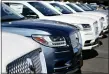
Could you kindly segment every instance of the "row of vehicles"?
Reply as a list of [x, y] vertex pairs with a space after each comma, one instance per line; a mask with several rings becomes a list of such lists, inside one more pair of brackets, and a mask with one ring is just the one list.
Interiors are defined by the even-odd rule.
[[2, 39], [3, 44], [2, 49], [3, 53], [2, 57], [2, 73], [6, 72], [10, 74], [15, 73], [71, 73], [80, 72], [81, 68], [83, 64], [82, 55], [82, 50], [90, 50], [98, 46], [102, 43], [99, 39], [104, 36], [106, 31], [108, 31], [108, 14], [106, 10], [97, 10], [93, 9], [90, 4], [73, 3], [67, 2], [47, 1], [11, 1], [7, 0], [9, 1], [4, 0], [6, 1], [2, 1], [1, 8], [1, 17], [2, 31], [3, 41]]

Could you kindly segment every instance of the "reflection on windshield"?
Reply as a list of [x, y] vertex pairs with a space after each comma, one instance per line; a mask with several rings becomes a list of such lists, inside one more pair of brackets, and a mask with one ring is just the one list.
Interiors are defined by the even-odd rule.
[[77, 5], [81, 8], [86, 11], [91, 11], [91, 10], [84, 6], [85, 5], [79, 4], [75, 4]]
[[81, 10], [76, 7], [72, 4], [67, 4], [67, 5], [77, 12], [83, 12]]
[[55, 7], [57, 9], [62, 13], [65, 14], [69, 14], [73, 13], [73, 12], [63, 5], [62, 5], [55, 3], [51, 3], [51, 5]]
[[91, 11], [93, 11], [93, 9], [92, 9], [88, 6], [86, 4], [82, 4], [82, 5]]
[[86, 5], [91, 8], [93, 10], [94, 10], [96, 9], [89, 4]]
[[3, 21], [14, 20], [18, 20], [24, 18], [23, 16], [17, 13], [16, 13], [10, 8], [6, 5], [4, 4], [2, 4], [1, 13], [1, 20]]
[[52, 16], [61, 15], [52, 9], [41, 3], [37, 2], [29, 2], [30, 4], [42, 13], [43, 15], [48, 16]]

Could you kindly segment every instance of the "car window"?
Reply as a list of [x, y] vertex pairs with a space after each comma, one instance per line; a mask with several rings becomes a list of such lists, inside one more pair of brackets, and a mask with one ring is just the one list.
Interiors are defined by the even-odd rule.
[[1, 20], [3, 21], [12, 20], [16, 20], [24, 18], [25, 17], [17, 13], [6, 5], [2, 3], [1, 12]]
[[7, 4], [17, 12], [21, 14], [27, 18], [39, 18], [37, 14], [29, 8], [26, 6], [22, 4], [18, 3], [9, 3]]
[[85, 4], [82, 4], [82, 5], [91, 11], [92, 11], [94, 10]]
[[65, 4], [67, 5], [77, 12], [82, 12], [82, 11], [73, 5], [71, 4]]
[[75, 4], [84, 10], [86, 11], [90, 11], [90, 10], [81, 4]]
[[97, 10], [89, 4], [86, 5], [92, 9], [93, 10]]
[[73, 13], [73, 12], [63, 5], [62, 5], [55, 3], [49, 3], [62, 13], [65, 14], [69, 14]]
[[38, 10], [44, 15], [47, 16], [52, 16], [61, 15], [58, 13], [54, 10], [49, 7], [48, 7], [45, 5], [39, 2], [29, 2], [29, 4], [30, 4]]

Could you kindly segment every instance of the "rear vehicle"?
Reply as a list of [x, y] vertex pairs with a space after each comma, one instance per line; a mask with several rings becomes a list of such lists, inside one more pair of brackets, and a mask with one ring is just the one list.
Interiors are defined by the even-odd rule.
[[94, 8], [89, 4], [83, 4], [86, 8], [90, 9], [90, 11], [98, 12], [102, 13], [106, 15], [108, 15], [108, 10], [100, 9], [102, 10], [94, 10]]
[[45, 58], [42, 50], [40, 47], [40, 45], [31, 39], [27, 38], [26, 37], [15, 34], [10, 33], [6, 32], [2, 32], [2, 71], [1, 73], [13, 74], [14, 73], [18, 74], [23, 73], [27, 74], [28, 73], [47, 73]]
[[[98, 41], [98, 22], [95, 20], [83, 17], [75, 16], [69, 16], [63, 15], [53, 7], [49, 4], [43, 1], [8, 1], [6, 2], [5, 0], [5, 3], [9, 5], [11, 7], [16, 11], [19, 12], [25, 16], [25, 17], [30, 18], [36, 18], [36, 17], [40, 19], [45, 19], [58, 21], [62, 22], [69, 23], [73, 26], [74, 25], [80, 28], [80, 32], [82, 39], [82, 49], [91, 49], [99, 45], [97, 41]], [[22, 12], [17, 8], [16, 9], [16, 5], [18, 7], [20, 4], [22, 10], [22, 5], [23, 7], [23, 11], [26, 11], [24, 12]], [[30, 12], [26, 13], [25, 12], [27, 12], [28, 11]]]
[[91, 6], [96, 10], [97, 9], [99, 5], [96, 4], [98, 3], [90, 3]]
[[52, 2], [48, 2], [53, 6], [54, 6], [54, 7], [65, 15], [73, 16], [77, 16], [89, 18], [96, 20], [97, 20], [98, 24], [98, 37], [102, 31], [103, 24], [102, 19], [101, 17], [98, 17], [87, 14], [83, 14], [79, 13], [79, 14], [74, 10], [64, 3], [62, 2], [56, 2], [50, 1]]
[[2, 5], [2, 10], [1, 8], [2, 16], [2, 31], [9, 32], [17, 34], [22, 35], [31, 39], [32, 39], [40, 44], [42, 50], [44, 54], [47, 69], [47, 73], [60, 73], [64, 72], [66, 73], [71, 71], [76, 72], [78, 70], [80, 70], [83, 63], [82, 64], [83, 59], [82, 61], [81, 44], [81, 37], [78, 30], [75, 26], [71, 27], [70, 25], [69, 27], [67, 23], [65, 23], [56, 21], [42, 20], [38, 20], [33, 19], [29, 20], [25, 20], [21, 15], [16, 13], [13, 11], [7, 6], [3, 4]]
[[[86, 7], [85, 9], [89, 10], [89, 11], [87, 12], [80, 7], [74, 3], [66, 3], [67, 5], [73, 9], [75, 9], [76, 13], [77, 12], [84, 12], [80, 14], [82, 15], [83, 14], [87, 15], [85, 14], [90, 15], [98, 17], [101, 17], [101, 21], [103, 22], [103, 28], [102, 26], [103, 32], [101, 34], [106, 32], [104, 31], [107, 31], [108, 20], [107, 22], [108, 18], [108, 17], [107, 13], [106, 15], [102, 13], [98, 12], [100, 13], [95, 12], [91, 12], [93, 11], [89, 12], [91, 10], [87, 9]], [[78, 10], [79, 10], [80, 11], [78, 11]], [[99, 15], [98, 16], [98, 14], [99, 14]]]
[[[89, 14], [97, 16], [99, 16], [103, 17], [104, 21], [103, 23], [105, 24], [103, 26], [104, 32], [106, 28], [107, 30], [108, 22], [108, 15], [106, 14], [104, 14], [100, 12], [96, 12], [90, 11], [92, 10], [86, 7], [82, 4], [75, 4], [82, 10], [83, 10], [84, 13], [82, 14]], [[88, 12], [87, 13], [87, 11], [88, 11]]]

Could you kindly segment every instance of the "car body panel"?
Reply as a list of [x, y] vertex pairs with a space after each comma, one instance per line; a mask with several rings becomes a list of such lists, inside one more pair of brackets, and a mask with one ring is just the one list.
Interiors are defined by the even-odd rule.
[[[90, 32], [92, 32], [93, 33], [91, 37], [91, 41], [93, 39], [93, 40], [95, 39], [98, 38], [98, 35], [93, 34], [95, 33], [95, 31], [94, 28], [93, 28], [94, 26], [93, 26], [93, 23], [97, 22], [94, 19], [86, 18], [86, 17], [80, 17], [80, 16], [69, 16], [69, 15], [62, 15], [59, 13], [60, 15], [59, 16], [50, 16], [48, 17], [48, 16], [45, 16], [40, 12], [36, 9], [27, 2], [31, 2], [31, 1], [26, 1], [25, 2], [23, 1], [21, 2], [21, 1], [17, 1], [17, 3], [20, 3], [28, 7], [29, 9], [33, 10], [35, 14], [36, 13], [39, 16], [39, 19], [47, 19], [47, 20], [52, 20], [52, 21], [55, 20], [55, 21], [60, 21], [61, 22], [69, 23], [72, 24], [72, 27], [74, 25], [78, 26], [78, 25], [80, 25], [80, 24], [90, 24], [90, 26], [91, 26], [92, 30]], [[16, 1], [10, 1], [10, 3], [16, 3]], [[42, 1], [39, 1], [45, 4], [48, 4]], [[85, 31], [81, 31], [81, 33]], [[82, 38], [86, 37], [84, 36]], [[35, 1], [36, 3], [37, 1]], [[52, 8], [54, 8], [52, 7]], [[39, 14], [39, 13], [41, 13]], [[40, 14], [42, 14], [40, 15]], [[89, 21], [89, 20], [91, 20]], [[34, 1], [33, 1], [34, 2]], [[58, 13], [58, 12], [57, 12]], [[68, 18], [69, 18], [69, 19]], [[84, 34], [84, 33], [83, 34]], [[88, 34], [87, 34], [88, 35]], [[83, 40], [84, 40], [84, 39]], [[83, 44], [84, 45], [84, 44]], [[90, 48], [89, 49], [90, 49]]]
[[[39, 49], [40, 47], [40, 45], [31, 39], [30, 38], [26, 38], [26, 37], [15, 34], [10, 33], [6, 32], [2, 32], [2, 73], [6, 73], [6, 68], [7, 64], [8, 64], [18, 58], [24, 55], [25, 54], [26, 54], [36, 49]], [[43, 53], [42, 51], [40, 55], [42, 66], [43, 70], [42, 68], [42, 73], [47, 73], [46, 65], [45, 60]]]

